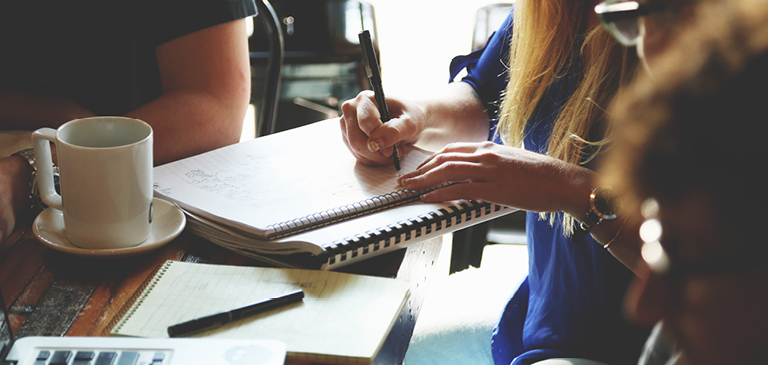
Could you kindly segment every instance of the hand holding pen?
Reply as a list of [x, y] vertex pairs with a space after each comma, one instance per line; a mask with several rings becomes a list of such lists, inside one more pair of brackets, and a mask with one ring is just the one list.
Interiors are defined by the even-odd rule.
[[[383, 89], [378, 60], [374, 51], [369, 31], [365, 30], [359, 33], [359, 38], [366, 63], [366, 72], [371, 86], [375, 95], [376, 102], [381, 116], [381, 120], [384, 124], [390, 120], [389, 111]], [[390, 157], [397, 171], [400, 171], [400, 155], [397, 145], [394, 145], [392, 154]]]

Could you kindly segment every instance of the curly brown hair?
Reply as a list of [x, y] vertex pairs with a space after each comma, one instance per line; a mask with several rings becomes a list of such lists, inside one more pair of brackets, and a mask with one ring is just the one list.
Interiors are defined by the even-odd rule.
[[763, 226], [768, 219], [768, 190], [765, 179], [768, 171], [768, 117], [765, 106], [768, 102], [768, 0], [731, 0], [707, 4], [693, 25], [684, 31], [673, 46], [651, 65], [652, 75], [641, 76], [613, 105], [611, 111], [616, 132], [612, 150], [605, 159], [601, 170], [604, 181], [626, 194], [631, 207], [637, 208], [643, 199], [653, 197], [660, 201], [673, 201], [693, 191], [708, 193], [725, 222], [738, 231], [760, 233], [754, 228]]

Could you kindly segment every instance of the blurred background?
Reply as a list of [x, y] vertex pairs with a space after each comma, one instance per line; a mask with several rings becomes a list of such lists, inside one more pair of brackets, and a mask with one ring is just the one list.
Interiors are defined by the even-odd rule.
[[[368, 87], [362, 68], [362, 56], [356, 35], [363, 29], [371, 30], [374, 45], [378, 47], [384, 88], [387, 95], [418, 97], [448, 83], [448, 66], [453, 56], [469, 53], [473, 47], [473, 37], [477, 38], [474, 46], [479, 46], [503, 22], [511, 4], [487, 0], [375, 0], [363, 1], [341, 0], [270, 0], [281, 25], [285, 44], [285, 51], [277, 112], [276, 132], [338, 115], [340, 104]], [[252, 35], [250, 41], [253, 82], [252, 108], [247, 116], [242, 140], [252, 139], [259, 134], [256, 121], [267, 73], [268, 36], [258, 18], [251, 18], [249, 26]]]
[[[511, 1], [503, 2], [482, 0], [269, 0], [275, 12], [272, 24], [279, 23], [284, 39], [284, 55], [278, 100], [265, 100], [265, 96], [274, 95], [267, 86], [275, 68], [266, 67], [270, 54], [269, 34], [262, 16], [249, 19], [252, 75], [252, 105], [245, 121], [242, 142], [269, 133], [261, 126], [267, 118], [259, 112], [263, 105], [275, 105], [274, 133], [321, 120], [338, 117], [343, 102], [356, 96], [361, 90], [369, 89], [357, 34], [364, 29], [369, 30], [380, 61], [385, 95], [418, 98], [440, 89], [449, 82], [449, 65], [453, 57], [466, 54], [483, 46], [488, 38], [505, 20], [511, 9]], [[447, 274], [481, 265], [483, 251], [488, 244], [501, 243], [518, 245], [522, 250], [511, 251], [519, 261], [525, 262], [524, 212], [516, 212], [504, 217], [456, 232], [442, 246], [438, 271]]]
[[[508, 12], [509, 4], [505, 4], [506, 9], [492, 10], [489, 14], [504, 14], [501, 18], [492, 16], [488, 19], [489, 10], [480, 9], [499, 2], [484, 0], [375, 0], [370, 2], [376, 10], [377, 24], [381, 54], [382, 75], [387, 93], [413, 97], [418, 97], [423, 90], [445, 85], [448, 80], [448, 66], [453, 56], [469, 53], [472, 48], [474, 31], [479, 15], [481, 32], [478, 36], [483, 43], [491, 33], [496, 30]], [[489, 32], [482, 24], [496, 23]]]

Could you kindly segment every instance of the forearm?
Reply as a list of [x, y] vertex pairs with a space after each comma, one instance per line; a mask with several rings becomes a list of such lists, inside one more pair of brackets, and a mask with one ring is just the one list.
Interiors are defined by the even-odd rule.
[[12, 198], [12, 204], [14, 211], [19, 212], [26, 207], [27, 200], [29, 191], [28, 190], [32, 171], [28, 162], [19, 156], [0, 157], [0, 186], [7, 190], [2, 193], [9, 193]]
[[[594, 171], [581, 167], [572, 165], [558, 160], [551, 161], [563, 165], [554, 169], [561, 171], [562, 180], [546, 195], [553, 197], [553, 205], [556, 211], [562, 211], [574, 217], [579, 222], [584, 220], [590, 210], [590, 193], [599, 183], [598, 175]], [[639, 216], [627, 212], [620, 213], [616, 219], [602, 221], [591, 229], [589, 234], [601, 245], [608, 245], [608, 249], [613, 256], [634, 272], [640, 256], [638, 231], [639, 225]]]
[[55, 128], [70, 120], [94, 115], [89, 110], [69, 100], [54, 96], [0, 91], [0, 129], [7, 130], [34, 130], [43, 127], [50, 127]]
[[490, 125], [489, 118], [482, 103], [475, 95], [474, 90], [469, 84], [462, 82], [457, 82], [448, 85], [445, 92], [434, 97], [420, 102], [424, 109], [425, 117], [423, 130], [416, 143], [423, 148], [435, 151], [449, 143], [458, 142], [478, 142], [488, 140]]
[[624, 216], [614, 220], [602, 227], [595, 237], [602, 245], [610, 242], [608, 249], [613, 256], [634, 272], [638, 274], [638, 266], [641, 262], [641, 242], [639, 234], [640, 219], [639, 215], [630, 215], [629, 217]]
[[[640, 255], [638, 230], [640, 221], [639, 215], [628, 212], [621, 212], [616, 219], [602, 221], [590, 230], [590, 234], [599, 244], [604, 245], [608, 244], [608, 249], [610, 253], [631, 270], [635, 271]], [[568, 183], [562, 185], [561, 196], [560, 200], [562, 205], [560, 209], [574, 217], [579, 221], [584, 220], [590, 208], [589, 197], [591, 192], [598, 184], [598, 178], [596, 173], [585, 168], [575, 167], [564, 174]]]
[[29, 183], [31, 176], [31, 169], [28, 163], [23, 158], [16, 156], [4, 157], [0, 159], [0, 242], [10, 235], [15, 225], [17, 218], [26, 214], [30, 211], [28, 204]]
[[156, 165], [176, 160], [238, 142], [241, 134], [243, 121], [248, 104], [247, 93], [229, 96], [217, 96], [204, 92], [185, 91], [165, 94], [154, 101], [127, 114], [127, 116], [143, 120], [152, 125], [154, 136], [154, 161]]

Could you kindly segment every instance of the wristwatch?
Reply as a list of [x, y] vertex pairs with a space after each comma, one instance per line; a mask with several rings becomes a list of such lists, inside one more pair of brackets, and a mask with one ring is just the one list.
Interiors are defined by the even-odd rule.
[[[28, 162], [32, 169], [30, 178], [28, 198], [30, 207], [33, 213], [38, 213], [47, 208], [48, 207], [42, 200], [39, 191], [37, 175], [37, 166], [33, 148], [28, 148], [16, 152], [12, 154], [23, 158]], [[54, 186], [58, 192], [59, 180], [59, 176], [58, 167], [54, 166], [53, 170], [54, 180]]]
[[594, 227], [601, 223], [604, 219], [608, 220], [615, 219], [618, 211], [620, 207], [620, 203], [618, 197], [612, 189], [605, 187], [600, 187], [593, 189], [590, 195], [590, 209], [586, 214], [585, 219], [578, 224], [574, 232], [573, 237], [573, 241], [581, 241], [590, 231]]

